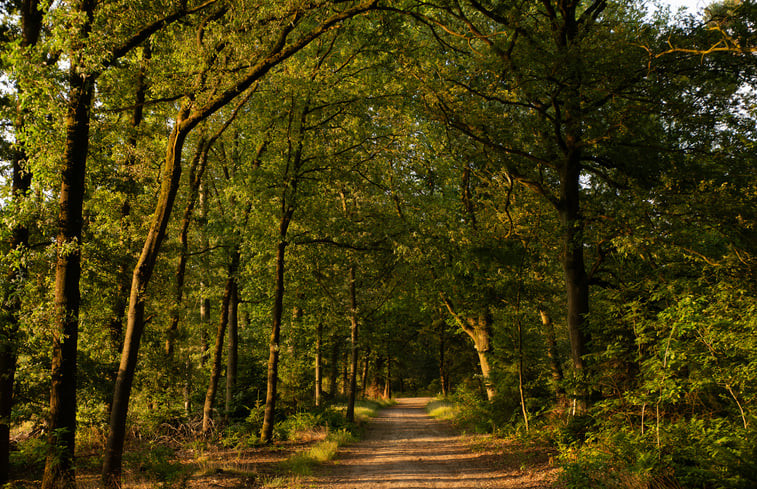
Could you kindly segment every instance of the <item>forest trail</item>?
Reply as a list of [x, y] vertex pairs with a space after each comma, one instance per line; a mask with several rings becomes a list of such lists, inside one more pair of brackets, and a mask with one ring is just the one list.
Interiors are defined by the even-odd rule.
[[468, 441], [447, 424], [435, 420], [427, 415], [424, 408], [431, 398], [405, 398], [398, 400], [398, 404], [382, 411], [370, 423], [363, 440], [342, 449], [334, 463], [324, 467], [315, 481], [315, 486], [324, 489], [418, 489], [422, 488], [459, 489], [497, 488], [502, 489], [533, 489], [554, 488], [558, 470], [541, 457], [535, 457], [527, 450], [513, 456], [498, 450], [472, 451]]

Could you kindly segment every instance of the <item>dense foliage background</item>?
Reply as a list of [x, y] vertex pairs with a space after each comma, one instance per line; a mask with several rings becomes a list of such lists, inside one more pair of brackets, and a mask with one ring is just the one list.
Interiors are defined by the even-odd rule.
[[452, 396], [468, 429], [523, 435], [558, 448], [568, 487], [749, 488], [757, 484], [757, 214], [755, 63], [757, 7], [751, 0], [715, 2], [696, 15], [675, 16], [659, 8], [651, 15], [642, 2], [597, 0], [292, 2], [133, 0], [14, 1], [2, 4], [0, 194], [2, 268], [0, 324], [0, 482], [11, 481], [31, 466], [46, 488], [75, 486], [76, 456], [98, 436], [106, 447], [101, 479], [109, 488], [120, 485], [123, 450], [137, 435], [158, 436], [165, 427], [252, 443], [271, 442], [308, 411], [328, 421], [333, 404], [346, 403], [346, 421], [354, 420], [355, 398], [423, 394]]

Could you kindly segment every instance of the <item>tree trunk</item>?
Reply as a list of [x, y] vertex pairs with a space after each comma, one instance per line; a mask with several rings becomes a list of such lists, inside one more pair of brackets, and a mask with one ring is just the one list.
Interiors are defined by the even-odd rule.
[[[238, 282], [235, 272], [233, 280], [229, 309], [229, 316], [228, 320], [229, 326], [229, 338], [227, 354], [227, 371], [226, 382], [225, 405], [225, 415], [227, 422], [231, 416], [234, 404], [234, 396], [236, 389], [238, 369]], [[237, 250], [237, 263], [239, 260]]]
[[351, 266], [349, 273], [349, 286], [350, 308], [349, 312], [350, 322], [350, 370], [349, 381], [348, 402], [346, 416], [347, 422], [354, 422], [354, 412], [357, 390], [358, 349], [358, 314], [356, 298], [356, 290], [355, 267]]
[[285, 211], [280, 222], [279, 231], [279, 240], [277, 248], [276, 269], [276, 279], [274, 293], [274, 303], [272, 313], [272, 327], [269, 346], [269, 353], [267, 379], [267, 390], [263, 424], [261, 431], [261, 441], [267, 443], [271, 442], [275, 420], [275, 409], [277, 392], [279, 351], [280, 347], [280, 332], [283, 307], [285, 263], [286, 236], [291, 217], [291, 211]]
[[189, 114], [188, 108], [182, 108], [169, 138], [158, 200], [151, 225], [140, 256], [133, 273], [127, 317], [127, 327], [119, 370], [115, 385], [109, 427], [109, 433], [103, 465], [102, 482], [104, 487], [116, 489], [120, 487], [121, 463], [126, 430], [126, 422], [130, 395], [136, 368], [141, 337], [144, 330], [146, 289], [151, 277], [166, 230], [177, 191], [179, 187], [181, 172], [181, 154], [186, 136], [199, 121], [186, 119]]
[[[94, 77], [79, 72], [78, 66], [74, 62], [69, 77], [70, 82], [69, 105], [66, 123], [66, 136], [63, 159], [62, 181], [59, 199], [59, 207], [55, 285], [55, 320], [52, 359], [52, 377], [48, 431], [49, 452], [46, 462], [42, 485], [43, 489], [75, 487], [75, 471], [74, 466], [76, 419], [76, 383], [78, 328], [80, 297], [79, 283], [81, 271], [81, 240], [83, 219], [82, 215], [85, 190], [86, 161], [88, 149], [90, 111], [94, 88]], [[87, 35], [96, 3], [89, 0], [82, 3], [82, 12], [88, 17], [84, 29]]]
[[555, 395], [558, 406], [564, 406], [566, 403], [565, 391], [563, 387], [563, 371], [558, 357], [554, 326], [550, 317], [546, 311], [539, 310], [543, 327], [543, 332], [547, 346], [547, 354], [550, 366], [553, 384], [555, 391]]
[[185, 416], [189, 417], [191, 414], [192, 406], [191, 402], [192, 384], [192, 376], [193, 366], [191, 356], [187, 355], [185, 363], [185, 380], [183, 392], [183, 401]]
[[[22, 288], [21, 281], [25, 271], [23, 265], [12, 267], [6, 277], [4, 296], [0, 305], [0, 464], [0, 486], [8, 481], [9, 471], [10, 433], [13, 396], [17, 359], [19, 316], [21, 309], [21, 300], [19, 295]], [[11, 198], [18, 203], [25, 198], [31, 186], [32, 173], [25, 165], [27, 158], [25, 149], [22, 144], [15, 144], [12, 150]], [[25, 0], [21, 6], [21, 20], [22, 36], [20, 45], [23, 49], [36, 45], [41, 29], [43, 12], [39, 10], [38, 0]], [[24, 219], [15, 219], [11, 232], [10, 253], [24, 254], [29, 242], [29, 230]], [[16, 120], [14, 124], [14, 133], [22, 133], [24, 126], [24, 113], [19, 103], [16, 110]]]
[[445, 354], [446, 356], [446, 325], [443, 320], [438, 320], [439, 342], [439, 372], [442, 396], [446, 398], [449, 394], [449, 379], [448, 377]]
[[235, 251], [228, 269], [228, 275], [224, 289], [224, 293], [221, 306], [219, 325], [217, 332], [209, 383], [204, 402], [202, 429], [203, 434], [207, 434], [211, 430], [212, 416], [212, 411], [223, 365], [223, 347], [225, 334], [229, 321], [229, 314], [234, 293], [235, 283], [235, 276], [239, 261], [239, 255]]
[[450, 313], [464, 332], [473, 340], [474, 346], [478, 356], [484, 386], [489, 402], [495, 397], [496, 393], [491, 377], [491, 373], [490, 358], [493, 352], [491, 341], [492, 331], [491, 333], [492, 319], [491, 314], [488, 307], [482, 310], [479, 314], [478, 318], [469, 318], [465, 321], [456, 313], [450, 300], [442, 295], [442, 300]]
[[364, 398], [367, 396], [367, 389], [368, 379], [370, 367], [370, 349], [367, 348], [363, 356], [363, 367], [361, 376], [360, 389]]
[[387, 399], [391, 399], [392, 393], [391, 382], [391, 367], [392, 361], [391, 356], [387, 354], [386, 363], [385, 378], [383, 398]]
[[316, 341], [315, 364], [315, 406], [320, 407], [322, 403], [323, 388], [322, 381], [322, 348], [323, 344], [322, 340], [323, 336], [323, 324], [319, 321], [316, 327]]
[[[137, 76], [135, 97], [129, 136], [126, 141], [127, 151], [132, 152], [126, 155], [122, 170], [125, 197], [120, 212], [121, 227], [120, 232], [120, 249], [124, 251], [120, 258], [115, 278], [116, 284], [115, 293], [110, 308], [110, 318], [107, 325], [110, 337], [111, 347], [114, 355], [120, 355], [123, 343], [123, 324], [124, 314], [128, 301], [130, 278], [129, 272], [132, 259], [132, 245], [129, 236], [129, 227], [128, 220], [131, 214], [131, 202], [134, 190], [134, 180], [131, 175], [135, 160], [133, 154], [136, 149], [137, 141], [137, 130], [143, 121], [143, 111], [147, 88], [146, 81], [146, 66], [145, 62], [151, 58], [151, 51], [149, 42], [144, 45], [143, 61]], [[115, 382], [117, 372], [114, 368], [112, 375], [112, 382]]]
[[588, 385], [584, 385], [586, 372], [583, 357], [587, 352], [588, 335], [585, 329], [585, 320], [589, 310], [589, 285], [584, 262], [584, 249], [583, 222], [580, 212], [580, 166], [575, 155], [569, 158], [561, 172], [559, 216], [563, 230], [562, 239], [562, 261], [565, 279], [567, 298], [567, 326], [569, 334], [573, 366], [580, 383], [577, 394], [579, 405], [584, 409], [589, 401]]
[[339, 339], [335, 333], [332, 337], [332, 342], [330, 366], [330, 380], [329, 393], [332, 398], [336, 397], [338, 393], [339, 361], [341, 356]]

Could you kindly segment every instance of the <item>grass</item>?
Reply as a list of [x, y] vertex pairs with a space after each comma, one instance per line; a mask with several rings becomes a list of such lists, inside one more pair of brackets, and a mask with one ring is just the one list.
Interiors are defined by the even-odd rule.
[[458, 410], [454, 404], [450, 401], [442, 399], [435, 399], [425, 406], [428, 414], [436, 419], [451, 421], [455, 419], [458, 413]]
[[342, 429], [331, 433], [322, 441], [304, 451], [296, 453], [290, 457], [281, 464], [282, 469], [291, 474], [302, 476], [311, 475], [313, 467], [333, 459], [336, 454], [339, 447], [345, 444], [355, 441], [355, 436], [347, 430]]

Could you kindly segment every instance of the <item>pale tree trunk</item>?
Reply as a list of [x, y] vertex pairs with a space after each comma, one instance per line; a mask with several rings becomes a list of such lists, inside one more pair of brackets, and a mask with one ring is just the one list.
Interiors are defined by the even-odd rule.
[[350, 368], [349, 381], [348, 402], [346, 416], [347, 422], [354, 422], [354, 412], [357, 390], [358, 349], [358, 314], [356, 296], [356, 288], [355, 267], [351, 266], [349, 274], [349, 287], [350, 307], [349, 311], [350, 323]]
[[323, 387], [322, 376], [322, 368], [323, 324], [319, 321], [316, 328], [316, 340], [315, 363], [315, 406], [319, 408], [322, 404]]
[[489, 401], [493, 400], [496, 394], [491, 375], [490, 359], [493, 353], [491, 328], [492, 324], [492, 318], [488, 308], [483, 309], [477, 318], [468, 318], [464, 320], [456, 313], [450, 300], [442, 295], [442, 300], [445, 306], [461, 328], [472, 340], [479, 359], [479, 363], [482, 375], [483, 384]]
[[391, 399], [392, 395], [392, 389], [391, 385], [392, 379], [392, 373], [391, 368], [392, 360], [391, 356], [387, 352], [386, 362], [385, 377], [383, 398], [387, 399]]

